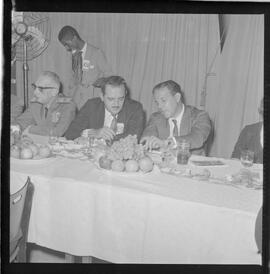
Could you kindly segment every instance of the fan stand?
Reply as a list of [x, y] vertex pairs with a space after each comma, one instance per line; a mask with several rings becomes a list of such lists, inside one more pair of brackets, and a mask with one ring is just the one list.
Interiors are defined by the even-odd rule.
[[28, 107], [28, 75], [29, 67], [27, 61], [27, 42], [23, 39], [24, 40], [23, 55], [23, 71], [24, 89], [24, 109], [27, 109]]
[[27, 32], [28, 26], [23, 22], [18, 22], [15, 28], [15, 32], [19, 35], [22, 40], [23, 38], [23, 73], [24, 91], [24, 110], [28, 108], [28, 75], [29, 67], [27, 63], [27, 37], [25, 36]]

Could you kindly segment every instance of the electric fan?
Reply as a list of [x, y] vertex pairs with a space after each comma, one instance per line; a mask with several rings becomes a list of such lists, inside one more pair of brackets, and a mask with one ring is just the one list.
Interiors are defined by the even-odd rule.
[[23, 74], [24, 108], [28, 108], [28, 75], [29, 67], [27, 62], [39, 56], [46, 49], [49, 44], [50, 40], [50, 24], [48, 15], [46, 13], [30, 12], [18, 12], [12, 11], [12, 45], [16, 45], [16, 60], [23, 62]]

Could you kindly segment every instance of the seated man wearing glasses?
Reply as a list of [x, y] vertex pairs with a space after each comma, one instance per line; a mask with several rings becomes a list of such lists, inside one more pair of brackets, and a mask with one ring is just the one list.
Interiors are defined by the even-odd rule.
[[104, 78], [100, 81], [101, 91], [100, 98], [94, 98], [90, 99], [83, 105], [74, 121], [73, 121], [64, 136], [68, 139], [76, 139], [82, 136], [83, 137], [91, 136], [94, 138], [99, 138], [104, 140], [108, 143], [130, 135], [137, 135], [138, 140], [142, 134], [144, 123], [144, 115], [142, 105], [138, 102], [129, 98], [127, 92], [128, 89], [125, 80], [119, 76], [109, 76], [111, 77]]
[[75, 116], [76, 105], [69, 97], [65, 97], [62, 93], [59, 93], [61, 84], [58, 75], [49, 71], [44, 71], [38, 78], [36, 82], [32, 84], [34, 91], [34, 95], [29, 104], [29, 107], [18, 117], [13, 122], [13, 124], [18, 124], [23, 132], [27, 127], [29, 133], [39, 135], [48, 136], [51, 134], [58, 137], [63, 136]]

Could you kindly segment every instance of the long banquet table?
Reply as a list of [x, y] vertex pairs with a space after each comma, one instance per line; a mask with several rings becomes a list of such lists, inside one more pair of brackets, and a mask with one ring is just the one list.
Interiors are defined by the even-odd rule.
[[[262, 190], [257, 190], [241, 187], [236, 187], [169, 175], [161, 172], [157, 169], [148, 174], [134, 173], [136, 174], [119, 173], [98, 169], [92, 162], [59, 157], [36, 161], [11, 159], [10, 172], [10, 188], [12, 193], [30, 176], [35, 188], [29, 227], [28, 241], [48, 248], [78, 256], [92, 256], [115, 263], [156, 263], [197, 264], [261, 264], [261, 257], [258, 253], [254, 237], [254, 231], [256, 216], [262, 204]], [[232, 174], [241, 168], [240, 161], [223, 159], [226, 167], [210, 167], [211, 171], [217, 175], [222, 174]]]

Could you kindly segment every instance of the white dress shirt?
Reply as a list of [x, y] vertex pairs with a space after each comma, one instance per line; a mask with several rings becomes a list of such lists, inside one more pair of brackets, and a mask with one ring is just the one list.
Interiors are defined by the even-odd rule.
[[[112, 114], [105, 108], [105, 112], [104, 123], [104, 127], [108, 127], [110, 128], [113, 118], [114, 118]], [[117, 118], [117, 115], [116, 116]]]

